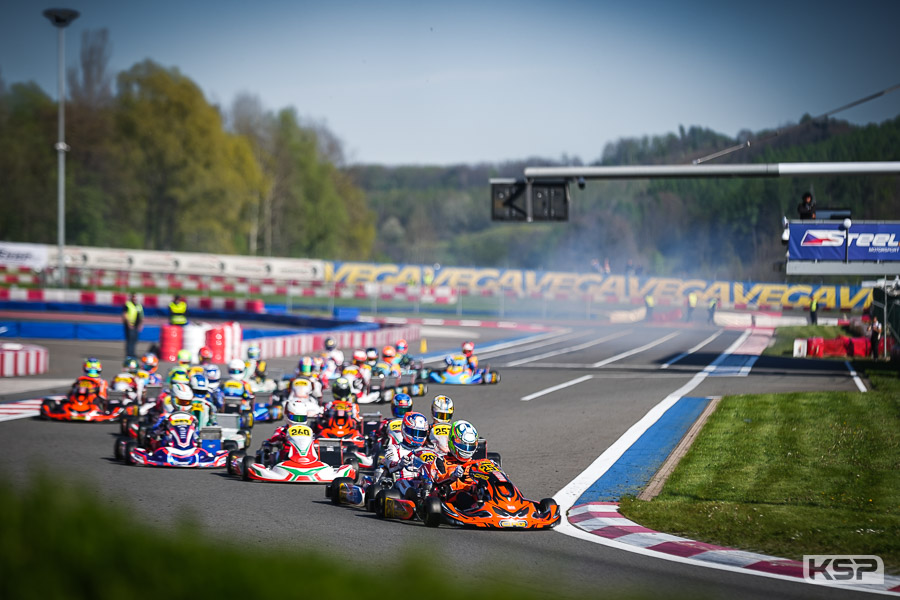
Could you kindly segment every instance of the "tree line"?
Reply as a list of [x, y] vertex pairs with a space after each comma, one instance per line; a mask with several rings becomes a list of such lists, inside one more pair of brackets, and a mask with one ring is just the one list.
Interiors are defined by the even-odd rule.
[[[526, 165], [583, 165], [580, 157], [537, 157], [497, 164], [434, 166], [347, 165], [341, 141], [323, 123], [301, 119], [294, 108], [268, 111], [254, 95], [241, 95], [226, 109], [209, 103], [198, 86], [178, 70], [146, 60], [113, 77], [109, 72], [109, 35], [104, 29], [83, 34], [79, 66], [69, 70], [66, 111], [67, 161], [67, 243], [82, 245], [426, 264], [435, 263], [549, 270], [587, 270], [595, 258], [621, 273], [629, 263], [647, 274], [729, 279], [774, 279], [773, 265], [785, 255], [780, 240], [781, 215], [793, 216], [803, 191], [813, 191], [819, 206], [851, 208], [855, 219], [897, 219], [900, 215], [900, 183], [896, 177], [838, 177], [763, 179], [700, 179], [590, 182], [583, 191], [574, 186], [568, 223], [498, 224], [490, 220], [488, 178], [521, 176]], [[900, 161], [900, 118], [862, 127], [833, 119], [817, 120], [805, 115], [796, 126], [782, 131], [741, 132], [734, 138], [697, 126], [662, 135], [620, 139], [605, 146], [591, 165], [682, 164], [747, 140], [765, 140], [714, 162]], [[0, 240], [48, 243], [56, 241], [56, 102], [34, 83], [6, 84], [0, 82]]]

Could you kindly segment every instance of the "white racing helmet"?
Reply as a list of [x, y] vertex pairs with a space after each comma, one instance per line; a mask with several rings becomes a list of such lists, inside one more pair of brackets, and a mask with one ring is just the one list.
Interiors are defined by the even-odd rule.
[[245, 365], [243, 361], [237, 358], [230, 361], [228, 365], [228, 373], [230, 378], [234, 380], [242, 380], [244, 375], [245, 369]]

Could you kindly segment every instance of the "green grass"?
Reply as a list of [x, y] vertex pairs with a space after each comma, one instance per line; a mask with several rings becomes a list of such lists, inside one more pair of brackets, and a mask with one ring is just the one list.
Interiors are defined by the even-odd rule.
[[768, 347], [763, 353], [764, 355], [779, 356], [793, 356], [793, 344], [795, 339], [815, 337], [830, 338], [836, 338], [847, 334], [842, 328], [837, 326], [815, 325], [807, 325], [805, 326], [797, 326], [779, 327], [775, 329], [775, 339], [774, 344]]
[[[0, 541], [0, 598], [22, 600], [88, 599], [93, 600], [158, 600], [162, 598], [313, 598], [318, 600], [399, 596], [458, 599], [536, 600], [543, 598], [596, 598], [597, 593], [566, 585], [561, 576], [539, 569], [527, 574], [488, 564], [458, 572], [448, 569], [440, 546], [409, 547], [401, 556], [386, 556], [379, 547], [360, 547], [354, 553], [331, 557], [318, 552], [305, 538], [301, 520], [292, 533], [293, 545], [248, 546], [241, 539], [209, 538], [188, 516], [162, 530], [145, 527], [124, 507], [46, 475], [37, 476], [21, 490], [15, 490], [0, 473]], [[520, 532], [480, 532], [465, 539], [446, 531], [445, 544], [477, 544], [480, 534], [519, 538]], [[345, 519], [345, 531], [335, 529], [335, 535], [351, 535], [356, 518], [346, 509], [335, 508], [335, 520]], [[610, 598], [651, 598], [648, 593], [606, 588], [604, 595]], [[302, 505], [284, 507], [288, 513], [302, 515]], [[392, 526], [385, 522], [385, 536], [391, 536]], [[524, 532], [524, 536], [553, 534]]]
[[644, 526], [699, 540], [798, 560], [804, 554], [880, 554], [891, 571], [900, 571], [900, 401], [895, 394], [878, 392], [860, 393], [829, 392], [725, 397], [656, 499], [646, 502], [623, 497], [621, 512]]

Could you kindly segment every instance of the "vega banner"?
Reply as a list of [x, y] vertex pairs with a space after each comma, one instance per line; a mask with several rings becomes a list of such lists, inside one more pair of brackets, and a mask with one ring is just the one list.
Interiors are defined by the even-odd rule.
[[885, 223], [853, 222], [848, 232], [843, 230], [840, 223], [790, 223], [789, 260], [845, 261], [845, 257], [850, 261], [900, 261], [900, 223]]

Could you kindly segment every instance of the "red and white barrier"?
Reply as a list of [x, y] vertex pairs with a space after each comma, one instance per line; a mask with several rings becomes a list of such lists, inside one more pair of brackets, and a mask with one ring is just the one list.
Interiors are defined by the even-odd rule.
[[242, 329], [240, 323], [236, 322], [231, 322], [209, 329], [206, 333], [206, 346], [212, 350], [213, 354], [213, 362], [219, 364], [226, 364], [231, 360], [235, 358], [242, 358], [241, 350], [242, 334]]
[[[0, 301], [41, 302], [53, 302], [92, 305], [102, 305], [123, 306], [130, 294], [121, 292], [72, 290], [64, 289], [34, 289], [0, 288]], [[264, 303], [258, 299], [226, 298], [206, 298], [186, 297], [189, 309], [193, 307], [210, 310], [228, 310], [257, 313], [265, 312]], [[145, 308], [165, 308], [172, 301], [174, 294], [143, 294], [137, 293], [137, 298]]]
[[420, 338], [420, 330], [418, 325], [411, 325], [403, 327], [387, 327], [382, 329], [370, 331], [327, 331], [314, 334], [301, 334], [262, 338], [241, 342], [241, 357], [246, 356], [247, 349], [252, 345], [260, 347], [262, 357], [266, 359], [293, 356], [300, 356], [322, 351], [324, 347], [324, 340], [328, 337], [334, 338], [339, 348], [349, 349], [393, 345], [400, 339], [412, 341]]
[[14, 343], [2, 343], [0, 347], [0, 377], [8, 377], [41, 374], [47, 371], [49, 364], [49, 354], [46, 348], [33, 345], [25, 345]]

